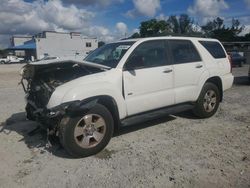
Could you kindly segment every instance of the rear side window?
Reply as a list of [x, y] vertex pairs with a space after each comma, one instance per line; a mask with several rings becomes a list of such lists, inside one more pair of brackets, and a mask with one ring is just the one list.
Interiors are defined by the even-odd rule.
[[191, 41], [187, 40], [169, 40], [168, 43], [169, 41], [170, 50], [173, 57], [173, 63], [176, 64], [188, 63], [201, 61], [201, 58], [195, 47]]
[[199, 41], [206, 49], [213, 57], [217, 59], [222, 58], [226, 58], [226, 55], [222, 47], [218, 42], [210, 41]]

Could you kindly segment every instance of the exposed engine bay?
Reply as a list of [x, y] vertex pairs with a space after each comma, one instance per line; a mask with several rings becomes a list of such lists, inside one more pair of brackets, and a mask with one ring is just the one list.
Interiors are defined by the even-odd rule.
[[58, 86], [75, 79], [87, 75], [94, 74], [105, 70], [102, 67], [90, 66], [80, 63], [76, 61], [63, 61], [59, 62], [44, 64], [28, 64], [23, 68], [21, 73], [22, 77], [21, 83], [26, 94], [26, 98], [27, 102], [26, 108], [27, 118], [33, 120], [40, 122], [43, 124], [49, 124], [48, 120], [45, 116], [48, 112], [46, 106], [52, 94]]

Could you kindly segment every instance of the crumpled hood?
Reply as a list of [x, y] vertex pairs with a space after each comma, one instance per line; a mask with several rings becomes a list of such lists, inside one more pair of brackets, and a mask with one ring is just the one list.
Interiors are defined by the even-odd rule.
[[[48, 103], [51, 96], [52, 98], [55, 94], [55, 101], [62, 100], [64, 95], [73, 89], [78, 88], [81, 90], [78, 92], [82, 92], [83, 85], [89, 85], [94, 82], [101, 83], [105, 77], [106, 73], [111, 71], [109, 67], [102, 65], [85, 61], [68, 58], [60, 58], [62, 59], [45, 60], [31, 63], [24, 66], [21, 72], [22, 78], [21, 83], [25, 92], [29, 95], [29, 100], [34, 102], [36, 104], [36, 108], [44, 108]], [[75, 95], [71, 98], [75, 99]], [[86, 86], [84, 89], [86, 90]]]
[[88, 75], [72, 80], [57, 87], [55, 91], [53, 93], [47, 106], [49, 108], [56, 106], [64, 102], [72, 101], [73, 100], [77, 100], [79, 96], [77, 96], [83, 92], [87, 93], [89, 90], [93, 90], [93, 87], [96, 91], [97, 90], [102, 87], [105, 87], [105, 85], [109, 84], [110, 80], [116, 80], [117, 70], [116, 72], [114, 69], [107, 71]]
[[20, 71], [20, 73], [23, 77], [24, 78], [32, 77], [34, 74], [35, 70], [39, 70], [41, 68], [45, 68], [43, 67], [49, 68], [59, 64], [64, 64], [69, 63], [92, 67], [102, 69], [104, 70], [111, 69], [111, 68], [107, 66], [94, 63], [85, 61], [80, 59], [72, 58], [58, 58], [60, 59], [47, 60], [43, 60], [35, 62], [31, 62], [31, 63], [25, 65]]
[[43, 60], [29, 63], [28, 65], [35, 65], [33, 66], [39, 65], [37, 66], [42, 65], [51, 65], [59, 63], [64, 63], [69, 62], [82, 64], [88, 66], [99, 68], [110, 69], [110, 67], [103, 65], [98, 64], [86, 61], [76, 58], [57, 58], [59, 59], [47, 60]]
[[100, 73], [96, 73], [88, 75], [81, 77], [75, 79], [65, 83], [57, 87], [57, 89], [66, 88], [73, 88], [80, 85], [84, 85], [98, 82], [103, 81], [107, 80], [106, 79], [106, 76], [109, 75], [108, 72], [98, 72]]

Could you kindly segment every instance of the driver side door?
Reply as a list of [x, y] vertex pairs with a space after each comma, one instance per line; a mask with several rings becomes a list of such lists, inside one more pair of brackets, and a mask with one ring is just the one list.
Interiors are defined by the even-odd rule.
[[173, 87], [173, 67], [170, 63], [169, 57], [167, 51], [167, 46], [165, 40], [153, 40], [144, 42], [137, 47], [132, 53], [128, 59], [124, 66], [123, 76], [124, 82], [124, 94], [125, 100], [127, 107], [127, 112], [128, 116], [164, 107], [170, 105], [174, 104], [175, 97]]

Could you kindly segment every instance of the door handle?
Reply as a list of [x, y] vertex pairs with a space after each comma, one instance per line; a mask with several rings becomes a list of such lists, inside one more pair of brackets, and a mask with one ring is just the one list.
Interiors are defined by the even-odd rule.
[[162, 72], [164, 73], [169, 73], [173, 71], [172, 69], [167, 69]]
[[199, 64], [195, 66], [197, 67], [195, 68], [202, 68], [204, 66], [200, 64]]

